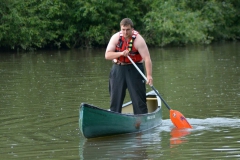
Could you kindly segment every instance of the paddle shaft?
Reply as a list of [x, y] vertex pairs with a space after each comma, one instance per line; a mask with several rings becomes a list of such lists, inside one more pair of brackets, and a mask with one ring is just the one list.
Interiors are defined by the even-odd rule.
[[[128, 56], [127, 55], [128, 58], [134, 66], [146, 81], [148, 81], [148, 79], [146, 77], [138, 67], [132, 59]], [[153, 85], [150, 85], [150, 86], [159, 97], [163, 102], [168, 109], [171, 110], [170, 106], [166, 103], [166, 102], [161, 96], [158, 92]]]

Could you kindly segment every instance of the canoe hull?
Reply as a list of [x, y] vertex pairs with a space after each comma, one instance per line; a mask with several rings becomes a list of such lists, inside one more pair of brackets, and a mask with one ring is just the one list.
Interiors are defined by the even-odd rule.
[[107, 136], [113, 135], [130, 133], [139, 132], [153, 128], [162, 124], [162, 115], [161, 106], [157, 106], [157, 109], [153, 112], [146, 114], [132, 115], [134, 114], [126, 114], [118, 113], [106, 110], [84, 103], [82, 103], [80, 107], [80, 111], [79, 124], [80, 130], [84, 136], [84, 137], [89, 138], [91, 138]]

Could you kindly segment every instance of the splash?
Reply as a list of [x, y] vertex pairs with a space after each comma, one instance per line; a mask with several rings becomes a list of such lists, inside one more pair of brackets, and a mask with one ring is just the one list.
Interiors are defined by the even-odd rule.
[[[193, 129], [190, 129], [191, 131], [205, 129], [209, 129], [215, 127], [227, 127], [236, 128], [240, 128], [240, 119], [219, 117], [213, 117], [215, 118], [198, 119], [196, 119], [188, 118], [189, 123], [193, 126]], [[162, 131], [170, 132], [174, 127], [170, 119], [165, 119], [167, 120], [163, 120], [162, 124], [164, 124], [158, 128]]]

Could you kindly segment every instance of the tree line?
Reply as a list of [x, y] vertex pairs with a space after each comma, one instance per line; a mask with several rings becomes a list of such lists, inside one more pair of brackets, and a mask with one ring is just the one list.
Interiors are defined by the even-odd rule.
[[169, 45], [205, 44], [209, 44], [214, 41], [229, 40], [240, 40], [240, 0], [144, 0], [53, 0], [5, 0], [0, 2], [0, 48], [11, 49], [15, 50], [18, 49], [28, 50], [44, 48], [56, 48], [105, 47], [112, 35], [120, 29], [119, 24], [122, 18], [128, 17], [132, 19], [134, 23], [134, 28], [140, 32], [149, 46], [163, 47]]

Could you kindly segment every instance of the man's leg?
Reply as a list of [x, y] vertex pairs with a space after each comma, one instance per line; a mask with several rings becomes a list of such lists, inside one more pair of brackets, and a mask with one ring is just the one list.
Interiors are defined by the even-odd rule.
[[126, 85], [124, 73], [125, 72], [124, 69], [125, 69], [124, 66], [122, 66], [114, 64], [111, 70], [109, 78], [109, 90], [111, 102], [110, 100], [110, 110], [112, 111], [121, 113], [122, 107], [123, 102], [126, 94]]
[[[128, 75], [126, 75], [127, 87], [129, 91], [131, 99], [132, 99], [133, 106], [134, 110], [134, 114], [143, 114], [148, 113], [148, 111], [146, 103], [146, 90], [145, 81], [143, 77], [141, 75], [136, 69], [133, 65], [129, 65], [129, 68], [127, 72]], [[144, 73], [144, 69], [143, 64], [137, 64], [140, 70]]]

